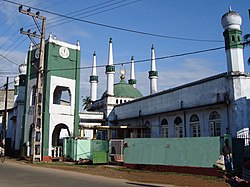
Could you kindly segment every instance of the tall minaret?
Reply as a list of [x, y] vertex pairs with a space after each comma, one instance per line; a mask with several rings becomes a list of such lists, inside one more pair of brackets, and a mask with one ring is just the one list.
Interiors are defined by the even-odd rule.
[[240, 28], [242, 21], [242, 20], [239, 14], [233, 11], [229, 7], [229, 12], [228, 12], [222, 16], [221, 22], [224, 29], [223, 35], [224, 35], [226, 54], [227, 58], [227, 62], [228, 72], [244, 72], [243, 50], [242, 39], [242, 32]]
[[14, 102], [15, 102], [18, 96], [19, 88], [19, 76], [17, 76], [16, 78], [15, 76], [14, 83]]
[[92, 69], [92, 73], [90, 77], [90, 80], [89, 81], [91, 85], [90, 92], [90, 98], [91, 102], [96, 101], [97, 97], [97, 90], [98, 78], [96, 68], [96, 54], [94, 51], [93, 56]]
[[108, 65], [106, 67], [106, 72], [105, 72], [107, 75], [107, 95], [110, 96], [114, 96], [114, 82], [115, 66], [113, 64], [113, 55], [112, 42], [112, 38], [110, 38], [109, 45], [108, 63]]
[[131, 85], [135, 88], [136, 88], [136, 81], [135, 77], [134, 62], [134, 58], [132, 55], [131, 60], [131, 65], [130, 76], [130, 80], [128, 80], [128, 83]]
[[156, 71], [155, 53], [153, 45], [152, 44], [151, 51], [151, 70], [149, 71], [150, 87], [150, 94], [153, 94], [157, 92], [157, 83], [158, 75], [158, 71]]

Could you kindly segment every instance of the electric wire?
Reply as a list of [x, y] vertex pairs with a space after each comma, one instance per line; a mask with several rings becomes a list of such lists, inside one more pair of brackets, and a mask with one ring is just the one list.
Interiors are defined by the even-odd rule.
[[[127, 3], [117, 6], [104, 10], [90, 14], [90, 15], [78, 17], [82, 19], [83, 18], [89, 17], [95, 15], [105, 12], [116, 9], [117, 8], [119, 8], [125, 6], [141, 1], [143, 0], [138, 0], [131, 2]], [[87, 11], [80, 14], [72, 15], [74, 16], [78, 16], [89, 13], [96, 11], [100, 9], [104, 8], [118, 4], [122, 2], [124, 3], [125, 1], [123, 0], [121, 1], [119, 1], [109, 5], [106, 5], [102, 7]], [[66, 22], [58, 23], [58, 21], [60, 21], [59, 22], [64, 20], [68, 18], [62, 18], [61, 20], [56, 21], [55, 21], [48, 23], [48, 27], [50, 28], [61, 25], [68, 23], [75, 21], [74, 20], [64, 21]], [[53, 25], [53, 23], [57, 23], [58, 24]], [[51, 25], [52, 23], [52, 26], [49, 25]]]
[[[77, 12], [84, 10], [86, 10], [90, 8], [97, 7], [108, 3], [113, 1], [115, 0], [110, 0], [103, 3], [97, 4], [96, 4], [92, 6], [76, 11]], [[100, 7], [103, 8], [109, 6], [114, 5], [121, 2], [125, 2], [124, 1], [121, 1], [107, 5]], [[18, 46], [17, 44], [17, 47], [13, 48], [9, 53], [8, 52], [6, 56], [16, 49], [20, 44], [24, 42], [27, 39], [23, 40]], [[122, 5], [121, 5], [117, 7], [114, 8], [116, 8], [127, 5], [133, 3], [140, 1], [142, 0], [138, 0], [136, 1]], [[14, 42], [16, 43], [19, 39], [20, 40], [21, 37], [23, 37], [23, 35], [20, 35], [18, 39]], [[7, 42], [3, 44], [0, 48], [7, 44], [10, 40], [7, 40]], [[3, 54], [12, 47], [11, 45], [10, 47], [6, 49], [3, 53]], [[11, 37], [12, 39], [16, 34], [17, 36], [18, 32]], [[112, 9], [108, 9], [108, 10], [101, 11], [103, 12], [105, 12]], [[86, 11], [88, 12], [83, 12], [86, 13], [91, 11]], [[95, 9], [93, 10], [97, 10], [99, 9]], [[3, 58], [0, 59], [0, 60], [1, 61]], [[100, 13], [102, 12], [97, 12]], [[96, 14], [91, 14], [94, 15]], [[75, 13], [74, 11], [73, 13]], [[71, 12], [70, 14], [72, 14]], [[89, 16], [91, 16], [90, 14]]]
[[[128, 0], [124, 0], [120, 1], [110, 4], [106, 5], [104, 4], [106, 4], [115, 0], [111, 0], [101, 3], [90, 6], [73, 12], [67, 14], [65, 15], [78, 16], [95, 11], [111, 6], [118, 4], [122, 2], [127, 1]], [[60, 16], [56, 16], [58, 17], [52, 18], [47, 20], [47, 28], [50, 28], [67, 23], [72, 22], [72, 20], [70, 21], [59, 23], [57, 22], [60, 22], [65, 20], [68, 18], [63, 18], [59, 19], [57, 19], [61, 17]], [[117, 7], [109, 8], [111, 9], [103, 10], [103, 11], [91, 14], [92, 15], [85, 16], [83, 17], [87, 17], [98, 14], [117, 8], [131, 4], [132, 3], [126, 3], [128, 4], [121, 5]], [[75, 13], [83, 11], [84, 10], [88, 10], [88, 11], [83, 12], [78, 14], [75, 14]], [[53, 23], [57, 23], [56, 26], [55, 24], [54, 26]], [[95, 8], [96, 9], [90, 10], [93, 8]], [[98, 6], [105, 5], [101, 7]], [[143, 1], [141, 0], [136, 0], [139, 1]], [[51, 24], [53, 25], [51, 26], [50, 26]], [[136, 2], [131, 2], [134, 3]], [[34, 25], [29, 25], [32, 26]], [[95, 7], [99, 7], [97, 8]], [[91, 9], [89, 10], [87, 9]], [[81, 18], [83, 18], [82, 16]], [[32, 29], [34, 29], [33, 27]], [[54, 20], [56, 21], [53, 21]], [[50, 22], [51, 21], [53, 22]]]
[[[185, 56], [197, 54], [204, 53], [208, 52], [215, 51], [222, 49], [225, 49], [225, 47], [215, 47], [217, 48], [212, 48], [201, 50], [189, 52], [177, 54], [165, 56], [160, 57], [156, 57], [155, 60], [160, 60], [173, 58]], [[83, 66], [85, 67], [75, 68], [67, 68], [53, 69], [47, 70], [48, 72], [51, 71], [64, 71], [68, 70], [83, 69], [89, 69], [93, 67], [94, 66]], [[112, 65], [116, 66], [120, 65], [131, 64], [131, 61], [127, 61], [125, 62], [121, 62], [115, 63]], [[153, 60], [151, 58], [149, 59], [135, 60], [134, 63], [140, 63], [145, 62]], [[104, 64], [106, 65], [97, 65], [94, 67], [99, 68], [105, 67], [108, 65]]]
[[[7, 43], [11, 42], [11, 38], [12, 40], [18, 33], [19, 35], [19, 29], [18, 31], [13, 33], [13, 35], [9, 37], [9, 39], [7, 38], [5, 43], [4, 44], [0, 46], [0, 49], [4, 47]], [[11, 45], [6, 49], [5, 50], [2, 54], [3, 55], [12, 47], [13, 47], [15, 43], [17, 43], [20, 39], [21, 38], [24, 36], [22, 35], [21, 34], [18, 38], [18, 39], [15, 40], [12, 45]], [[5, 57], [12, 52], [24, 42], [27, 38], [23, 39], [25, 40], [22, 40], [22, 42], [16, 45], [12, 50], [7, 53], [7, 55], [5, 55]], [[44, 8], [47, 8], [51, 6], [54, 6], [65, 1], [66, 0], [61, 0], [63, 1], [60, 1], [46, 7]], [[13, 27], [13, 25], [14, 25], [18, 22], [14, 22], [14, 24], [12, 24], [9, 28]], [[36, 5], [38, 5], [42, 4], [45, 2], [41, 2]], [[31, 1], [28, 1], [28, 3], [32, 1], [33, 0], [29, 0]], [[3, 58], [3, 56], [0, 60], [0, 62]], [[5, 23], [9, 20], [7, 19]], [[16, 10], [13, 11], [13, 12], [14, 13]], [[6, 31], [8, 31], [7, 29]]]
[[8, 58], [4, 56], [1, 54], [0, 55], [1, 57], [5, 59], [9, 62], [15, 65], [19, 66], [20, 65], [14, 62]]
[[[90, 21], [69, 16], [53, 12], [39, 8], [34, 7], [23, 4], [23, 6], [29, 7], [36, 10], [47, 13], [53, 15], [61, 16], [62, 17], [77, 21], [82, 22], [89, 24], [107, 28], [117, 30], [133, 33], [150, 36], [163, 38], [168, 39], [183, 40], [187, 41], [200, 42], [216, 42], [216, 43], [220, 42], [220, 43], [224, 41], [216, 40], [200, 39], [188, 38], [184, 37], [180, 37], [165, 35], [158, 34], [141, 31], [135, 30], [130, 29], [121, 27], [114, 26], [101, 23]], [[22, 4], [18, 3], [8, 0], [2, 0], [5, 2], [17, 5], [21, 5]]]

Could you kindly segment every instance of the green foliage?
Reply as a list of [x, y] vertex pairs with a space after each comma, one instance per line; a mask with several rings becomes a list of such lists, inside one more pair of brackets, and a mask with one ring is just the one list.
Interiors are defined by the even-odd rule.
[[[250, 34], [247, 34], [243, 36], [244, 42], [244, 46], [250, 46]], [[250, 64], [250, 56], [248, 59], [248, 64]]]
[[82, 105], [82, 106], [84, 110], [88, 109], [91, 103], [90, 97], [88, 96], [86, 96], [86, 97], [82, 99], [83, 104]]

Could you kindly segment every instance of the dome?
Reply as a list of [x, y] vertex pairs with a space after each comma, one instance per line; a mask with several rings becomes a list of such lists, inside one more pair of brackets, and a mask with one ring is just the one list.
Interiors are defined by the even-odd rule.
[[[138, 89], [135, 88], [131, 85], [125, 82], [123, 78], [119, 83], [115, 84], [114, 85], [114, 95], [115, 97], [132, 98], [139, 98], [143, 96]], [[106, 93], [106, 90], [102, 96], [103, 99], [105, 97], [107, 92]]]
[[19, 76], [17, 76], [16, 78], [15, 76], [14, 83], [15, 85], [19, 85]]
[[20, 64], [19, 67], [19, 73], [23, 75], [25, 75], [27, 70], [27, 65], [25, 62], [24, 64]]
[[228, 12], [222, 16], [221, 23], [222, 25], [225, 30], [228, 29], [236, 29], [240, 30], [240, 26], [242, 22], [241, 16], [237, 13], [233, 11], [230, 9], [229, 8], [229, 12]]

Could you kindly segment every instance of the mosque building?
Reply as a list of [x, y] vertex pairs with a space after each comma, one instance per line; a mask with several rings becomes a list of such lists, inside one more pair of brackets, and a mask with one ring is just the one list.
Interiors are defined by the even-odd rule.
[[[227, 63], [227, 72], [216, 75], [180, 86], [159, 92], [157, 90], [157, 84], [158, 74], [156, 67], [154, 47], [151, 48], [151, 68], [149, 72], [150, 90], [150, 95], [143, 97], [141, 93], [136, 88], [136, 83], [133, 57], [131, 60], [131, 66], [130, 79], [127, 84], [124, 80], [124, 72], [121, 72], [121, 82], [114, 84], [114, 79], [115, 67], [113, 63], [112, 41], [109, 42], [109, 50], [108, 63], [106, 67], [107, 83], [107, 90], [98, 101], [96, 98], [98, 79], [96, 72], [96, 62], [94, 53], [92, 74], [90, 77], [91, 95], [91, 104], [88, 109], [89, 112], [102, 112], [104, 116], [103, 121], [99, 123], [100, 128], [94, 128], [101, 130], [103, 126], [108, 126], [109, 129], [105, 138], [109, 138], [149, 137], [153, 138], [166, 137], [189, 137], [220, 136], [226, 133], [230, 133], [234, 136], [244, 129], [249, 128], [249, 99], [250, 95], [249, 88], [250, 83], [249, 74], [245, 72], [243, 58], [242, 32], [240, 28], [242, 21], [240, 15], [230, 9], [227, 13], [222, 16], [221, 22], [224, 29], [223, 35], [225, 42], [225, 47]], [[86, 121], [81, 117], [80, 129], [85, 129]]]
[[249, 129], [250, 97], [250, 74], [245, 72], [243, 57], [242, 32], [240, 28], [242, 21], [240, 15], [230, 9], [227, 13], [222, 16], [221, 22], [224, 29], [224, 35], [227, 64], [227, 72], [212, 76], [163, 91], [157, 89], [158, 76], [154, 46], [151, 47], [151, 67], [148, 73], [150, 88], [150, 95], [144, 97], [136, 86], [135, 62], [132, 56], [131, 61], [130, 76], [128, 82], [125, 81], [125, 70], [121, 69], [120, 82], [114, 83], [115, 67], [113, 57], [112, 38], [109, 42], [108, 62], [105, 71], [107, 77], [106, 81], [107, 87], [101, 98], [97, 99], [98, 82], [96, 53], [93, 54], [93, 61], [90, 79], [90, 104], [86, 111], [79, 112], [80, 70], [80, 43], [75, 45], [60, 41], [50, 35], [45, 46], [45, 76], [43, 120], [41, 135], [34, 130], [34, 115], [36, 75], [37, 70], [35, 66], [39, 58], [37, 51], [38, 46], [31, 46], [28, 53], [27, 64], [21, 65], [19, 78], [15, 79], [15, 94], [13, 114], [11, 114], [12, 126], [8, 131], [11, 135], [11, 147], [26, 156], [34, 155], [41, 160], [48, 160], [53, 157], [58, 157], [62, 151], [62, 137], [77, 137], [89, 139], [103, 139], [107, 140], [129, 138], [171, 138], [221, 136], [226, 133], [236, 136], [242, 132]]

